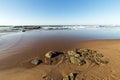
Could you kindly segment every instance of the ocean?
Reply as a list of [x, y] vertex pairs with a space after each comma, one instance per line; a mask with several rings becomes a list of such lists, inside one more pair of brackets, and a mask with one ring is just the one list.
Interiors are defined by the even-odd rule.
[[[70, 27], [72, 26], [69, 26], [65, 27], [44, 27], [40, 29], [38, 29], [34, 31], [26, 31], [33, 34], [32, 35], [36, 34], [34, 35], [50, 36], [48, 35], [53, 36], [57, 36], [55, 37], [60, 36], [69, 37], [79, 39], [79, 38], [82, 39], [92, 40], [93, 39], [120, 39], [120, 27], [115, 27], [109, 26], [111, 27], [101, 26], [103, 27], [99, 26], [74, 26]], [[12, 31], [12, 28], [10, 27], [0, 27], [0, 29], [1, 35], [7, 33], [8, 31]], [[20, 32], [16, 33], [19, 34], [19, 33]], [[21, 35], [21, 32], [20, 33]]]

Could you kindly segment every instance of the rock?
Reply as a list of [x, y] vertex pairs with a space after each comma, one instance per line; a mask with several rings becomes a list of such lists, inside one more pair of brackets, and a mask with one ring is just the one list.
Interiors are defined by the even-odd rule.
[[45, 58], [45, 64], [49, 64], [49, 66], [52, 62], [53, 61], [49, 58]]
[[66, 56], [64, 54], [63, 52], [55, 52], [51, 51], [45, 54], [45, 62], [44, 60], [45, 64], [47, 64], [51, 65], [56, 64], [60, 61], [62, 61], [61, 58]]
[[87, 59], [91, 61], [91, 62], [96, 64], [99, 65], [102, 63], [108, 63], [108, 61], [102, 59], [103, 56], [104, 58], [104, 55], [100, 53], [97, 53], [97, 52], [93, 54], [89, 54], [87, 58], [89, 58]]
[[81, 56], [74, 51], [69, 51], [67, 52], [68, 56], [80, 57]]
[[76, 49], [76, 51], [68, 51], [67, 54], [68, 52], [68, 56], [69, 58], [71, 63], [79, 65], [83, 65], [86, 64], [87, 59], [88, 60], [92, 63], [94, 63], [98, 65], [101, 65], [99, 64], [103, 63], [107, 64], [108, 62], [108, 60], [102, 60], [102, 57], [104, 57], [104, 55], [100, 53], [97, 52], [97, 51], [89, 49]]
[[76, 52], [77, 53], [81, 56], [79, 57], [85, 57], [89, 55], [87, 54], [91, 53], [89, 51], [91, 50], [85, 49], [77, 49]]
[[67, 51], [66, 55], [64, 52], [57, 52], [49, 51], [49, 52], [45, 54], [45, 64], [56, 64], [60, 61], [61, 57], [61, 56], [65, 56], [66, 58], [65, 57], [66, 61], [73, 63], [71, 64], [82, 65], [86, 64], [86, 62], [90, 62], [95, 64], [100, 65], [101, 63], [106, 64], [108, 63], [108, 60], [103, 60], [102, 56], [103, 58], [104, 56], [104, 55], [94, 50], [88, 49], [77, 49], [75, 50]]
[[86, 61], [85, 60], [81, 60], [80, 65], [82, 65], [86, 64]]
[[22, 32], [25, 32], [27, 30], [23, 29]]
[[42, 63], [42, 60], [38, 59], [33, 59], [32, 61], [31, 59], [31, 64], [35, 65], [39, 65], [38, 64]]
[[66, 76], [61, 80], [75, 80], [78, 73], [70, 73], [70, 74]]
[[66, 53], [70, 56], [73, 56], [77, 53], [74, 51], [69, 51]]
[[62, 79], [63, 80], [70, 80], [69, 76], [67, 76]]
[[70, 62], [77, 65], [80, 65], [81, 60], [78, 58], [74, 57], [70, 57]]
[[80, 55], [78, 54], [73, 55], [76, 57], [80, 57]]
[[109, 60], [107, 59], [103, 59], [102, 58], [101, 63], [106, 64], [110, 63], [109, 62]]
[[83, 52], [87, 52], [91, 49], [76, 49], [76, 52], [80, 52], [79, 53]]
[[81, 57], [85, 57], [90, 53], [86, 52], [81, 52], [80, 55]]
[[91, 50], [92, 55], [93, 54], [98, 52], [94, 50]]
[[71, 80], [74, 80], [75, 77], [73, 73], [70, 73], [69, 75]]
[[104, 55], [100, 53], [97, 53], [96, 56], [101, 58], [105, 56]]
[[54, 53], [53, 51], [50, 51], [46, 53], [45, 56], [47, 58], [51, 58]]
[[101, 59], [97, 57], [95, 59], [94, 57], [94, 62], [92, 63], [96, 63], [98, 65], [102, 64], [101, 63]]

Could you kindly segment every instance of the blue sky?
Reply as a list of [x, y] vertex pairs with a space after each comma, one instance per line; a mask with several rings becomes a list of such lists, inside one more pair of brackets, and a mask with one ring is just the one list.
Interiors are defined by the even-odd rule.
[[0, 25], [34, 25], [59, 24], [91, 24], [89, 25], [96, 24], [119, 24], [120, 26], [120, 0], [0, 0]]

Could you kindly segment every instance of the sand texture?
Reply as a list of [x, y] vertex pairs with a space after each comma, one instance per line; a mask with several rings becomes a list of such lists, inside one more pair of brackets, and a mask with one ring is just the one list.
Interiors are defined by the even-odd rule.
[[[79, 73], [79, 77], [78, 75], [75, 80], [120, 80], [120, 40], [101, 40], [85, 41], [83, 42], [74, 40], [70, 41], [68, 41], [68, 38], [53, 38], [52, 36], [48, 37], [42, 36], [43, 35], [38, 35], [38, 33], [33, 33], [37, 35], [34, 35], [30, 32], [24, 32], [26, 33], [21, 33], [13, 35], [8, 36], [4, 36], [0, 38], [0, 80], [45, 80], [47, 76], [49, 79], [49, 77], [52, 78], [47, 80], [63, 80], [62, 79], [62, 78], [71, 73]], [[70, 62], [64, 61], [61, 57], [58, 61], [57, 64], [53, 64], [51, 65], [42, 63], [38, 65], [32, 65], [30, 62], [31, 60], [39, 57], [40, 59], [44, 60], [45, 56], [45, 54], [49, 51], [56, 51], [65, 52], [65, 51], [77, 49], [77, 48], [88, 49], [94, 50], [103, 54], [106, 59], [110, 61], [109, 62], [108, 64], [102, 64], [98, 65], [94, 64], [86, 63], [86, 65], [81, 66], [69, 63]]]

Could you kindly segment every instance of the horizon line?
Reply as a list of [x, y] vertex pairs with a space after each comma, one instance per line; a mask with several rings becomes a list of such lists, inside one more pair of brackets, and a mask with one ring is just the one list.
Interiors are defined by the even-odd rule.
[[44, 26], [57, 25], [66, 26], [70, 25], [83, 26], [88, 26], [86, 25], [93, 26], [97, 25], [95, 26], [100, 25], [113, 25], [120, 26], [120, 24], [38, 24], [40, 25], [36, 24], [27, 24], [23, 25], [22, 24], [18, 25], [0, 25], [0, 27], [3, 26]]

